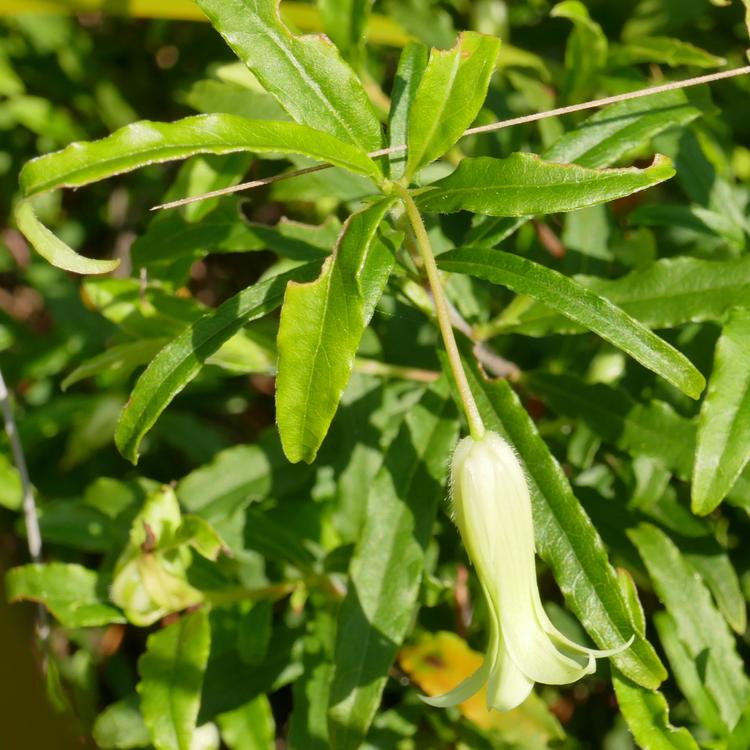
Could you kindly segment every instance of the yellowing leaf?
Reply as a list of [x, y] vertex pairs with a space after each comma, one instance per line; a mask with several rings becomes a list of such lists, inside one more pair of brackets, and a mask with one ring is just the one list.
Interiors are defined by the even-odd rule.
[[[447, 692], [479, 668], [483, 659], [483, 655], [471, 649], [462, 638], [453, 633], [443, 631], [433, 634], [424, 634], [416, 641], [402, 648], [399, 653], [399, 662], [401, 667], [427, 696], [436, 696]], [[499, 731], [505, 740], [511, 742], [523, 738], [528, 742], [529, 737], [536, 737], [543, 742], [564, 737], [564, 732], [555, 717], [549, 712], [545, 703], [533, 691], [526, 701], [517, 708], [508, 712], [487, 710], [485, 686], [478, 693], [458, 706], [463, 716], [482, 729]]]

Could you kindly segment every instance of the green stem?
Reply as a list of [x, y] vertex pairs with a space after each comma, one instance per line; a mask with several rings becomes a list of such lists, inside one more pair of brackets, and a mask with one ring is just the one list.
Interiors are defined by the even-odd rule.
[[463, 366], [451, 323], [449, 310], [430, 242], [422, 217], [408, 190], [395, 182], [392, 186], [398, 193], [404, 204], [406, 213], [414, 233], [417, 248], [425, 268], [434, 301], [436, 314], [449, 362], [466, 416], [471, 436], [477, 441], [485, 435], [485, 428], [469, 385]]

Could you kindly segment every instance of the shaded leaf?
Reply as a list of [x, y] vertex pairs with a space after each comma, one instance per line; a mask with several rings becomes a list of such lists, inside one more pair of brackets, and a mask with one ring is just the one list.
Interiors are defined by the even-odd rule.
[[647, 63], [665, 64], [674, 67], [684, 65], [706, 68], [719, 67], [727, 63], [725, 59], [714, 55], [683, 40], [667, 37], [654, 36], [630, 39], [625, 45], [613, 48], [609, 54], [609, 64], [620, 66]]
[[[657, 460], [679, 478], [686, 480], [690, 477], [695, 440], [695, 427], [693, 422], [679, 415], [666, 403], [654, 400], [647, 404], [637, 403], [623, 390], [600, 384], [590, 385], [573, 376], [536, 371], [523, 374], [523, 383], [556, 412], [584, 421], [592, 430], [610, 443], [634, 455], [648, 456]], [[671, 436], [671, 440], [664, 440], [665, 435]]]
[[129, 750], [143, 747], [150, 744], [151, 738], [140, 711], [140, 701], [137, 695], [133, 694], [127, 698], [114, 702], [98, 715], [92, 730], [93, 739], [101, 750]]
[[596, 84], [596, 74], [607, 64], [608, 41], [600, 25], [591, 19], [587, 7], [579, 0], [564, 0], [552, 8], [549, 16], [568, 19], [575, 25], [567, 40], [565, 55], [566, 76], [563, 89], [564, 99], [570, 102], [580, 101], [591, 92]]
[[350, 61], [357, 69], [360, 65], [363, 57], [367, 23], [374, 0], [319, 0], [318, 3], [325, 32], [337, 46], [344, 58]]
[[639, 686], [617, 671], [613, 669], [612, 678], [619, 707], [639, 747], [645, 750], [699, 750], [697, 744], [686, 728], [677, 728], [670, 724], [668, 712], [669, 707], [662, 693]]
[[79, 365], [62, 381], [61, 388], [65, 390], [72, 385], [84, 379], [108, 372], [116, 371], [122, 375], [126, 375], [139, 366], [147, 363], [166, 345], [167, 339], [142, 339], [112, 346]]
[[709, 592], [698, 575], [683, 558], [679, 550], [665, 534], [651, 524], [640, 524], [637, 528], [628, 530], [628, 536], [636, 546], [646, 566], [657, 593], [674, 620], [678, 635], [691, 658], [699, 661], [702, 678], [708, 692], [714, 700], [727, 727], [734, 727], [750, 693], [750, 682], [746, 676], [730, 630], [711, 600]]
[[210, 642], [210, 629], [207, 614], [201, 610], [182, 617], [175, 623], [150, 635], [147, 641], [146, 650], [138, 662], [140, 681], [136, 687], [141, 699], [141, 710], [156, 750], [190, 750], [200, 705], [201, 688], [208, 658]]
[[699, 418], [692, 488], [692, 511], [701, 515], [711, 513], [728, 493], [750, 459], [750, 343], [750, 310], [736, 309], [730, 314], [716, 347], [713, 369]]
[[423, 572], [425, 553], [439, 501], [444, 493], [444, 483], [449, 455], [455, 445], [457, 422], [444, 385], [436, 384], [408, 414], [397, 436], [391, 443], [373, 483], [368, 499], [368, 513], [351, 563], [348, 592], [339, 610], [328, 722], [330, 746], [333, 750], [353, 750], [361, 744], [377, 710], [390, 667], [411, 623]]
[[221, 714], [217, 717], [222, 739], [230, 750], [272, 750], [275, 746], [275, 723], [267, 695], [261, 694], [249, 702], [232, 711]]
[[293, 710], [289, 721], [288, 746], [289, 750], [329, 750], [326, 715], [329, 699], [329, 689], [333, 667], [332, 649], [335, 632], [335, 620], [328, 611], [317, 610], [312, 631], [304, 638], [303, 676], [295, 682], [293, 689]]
[[654, 614], [653, 621], [670, 664], [672, 671], [681, 691], [686, 698], [701, 723], [713, 733], [719, 736], [725, 736], [728, 730], [719, 713], [714, 701], [706, 690], [697, 664], [680, 640], [674, 620], [668, 612], [661, 611]]

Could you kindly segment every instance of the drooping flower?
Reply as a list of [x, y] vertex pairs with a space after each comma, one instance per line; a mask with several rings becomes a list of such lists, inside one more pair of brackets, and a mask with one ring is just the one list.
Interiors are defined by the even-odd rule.
[[595, 671], [595, 658], [610, 656], [626, 648], [632, 640], [619, 648], [606, 651], [593, 650], [575, 643], [558, 631], [549, 619], [542, 605], [536, 578], [533, 524], [530, 494], [523, 469], [511, 446], [498, 434], [487, 431], [481, 439], [468, 437], [460, 441], [453, 456], [451, 470], [451, 491], [455, 520], [484, 592], [490, 618], [490, 636], [485, 659], [478, 670], [447, 694], [423, 700], [431, 705], [446, 707], [466, 701], [487, 682], [487, 705], [498, 710], [510, 710], [523, 702], [536, 682], [548, 684], [569, 684]]

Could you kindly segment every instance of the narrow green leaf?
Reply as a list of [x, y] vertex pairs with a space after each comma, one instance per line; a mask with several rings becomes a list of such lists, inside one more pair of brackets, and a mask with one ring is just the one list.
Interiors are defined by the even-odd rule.
[[338, 224], [335, 220], [319, 225], [307, 225], [282, 219], [276, 226], [247, 222], [241, 213], [239, 202], [227, 201], [199, 221], [189, 221], [178, 211], [166, 211], [159, 214], [149, 225], [145, 233], [138, 237], [130, 250], [134, 267], [145, 268], [161, 279], [168, 273], [171, 281], [174, 276], [166, 270], [180, 265], [181, 280], [187, 277], [191, 263], [210, 253], [235, 253], [269, 249], [294, 260], [309, 261], [325, 256], [335, 241]]
[[115, 434], [115, 441], [121, 453], [133, 463], [137, 462], [140, 442], [172, 399], [197, 375], [206, 359], [214, 353], [246, 323], [271, 311], [281, 303], [287, 281], [313, 278], [318, 268], [318, 264], [310, 264], [276, 276], [245, 289], [225, 302], [218, 308], [192, 324], [159, 353], [140, 377], [120, 417]]
[[444, 382], [427, 391], [418, 404], [410, 410], [395, 440], [391, 443], [369, 494], [366, 521], [351, 562], [348, 592], [339, 610], [333, 675], [331, 684], [328, 728], [331, 750], [354, 750], [360, 746], [375, 715], [391, 664], [412, 623], [426, 551], [439, 501], [444, 495], [444, 482], [449, 457], [455, 443], [457, 422]]
[[650, 688], [656, 688], [667, 675], [652, 647], [638, 629], [632, 618], [600, 537], [576, 498], [562, 469], [550, 452], [531, 418], [506, 380], [489, 381], [480, 373], [472, 357], [465, 357], [465, 368], [483, 420], [488, 427], [506, 436], [519, 453], [531, 485], [537, 549], [541, 557], [549, 564], [569, 606], [600, 648], [615, 648], [626, 642], [635, 631], [635, 639], [631, 647], [613, 657], [614, 663], [635, 682]]
[[[667, 403], [656, 401], [645, 404], [637, 403], [623, 390], [600, 384], [590, 385], [575, 377], [544, 372], [530, 372], [523, 375], [523, 383], [557, 413], [583, 421], [598, 435], [613, 445], [636, 456], [647, 456], [655, 459], [681, 479], [686, 480], [690, 477], [695, 440], [695, 427], [692, 421], [679, 415]], [[665, 440], [665, 435], [676, 436], [671, 440]]]
[[359, 69], [363, 57], [367, 23], [374, 0], [317, 0], [325, 32], [337, 46], [344, 58], [352, 63], [355, 69]]
[[719, 736], [726, 736], [728, 728], [719, 714], [716, 704], [705, 688], [697, 664], [680, 640], [675, 622], [668, 612], [661, 611], [654, 614], [653, 619], [660, 640], [669, 660], [672, 671], [680, 689], [701, 723], [710, 731]]
[[[428, 57], [428, 50], [426, 46], [416, 42], [410, 42], [404, 49], [400, 57], [391, 95], [391, 106], [389, 114], [389, 126], [388, 131], [390, 147], [407, 145], [409, 124], [409, 115], [418, 86], [427, 65]], [[402, 151], [389, 155], [390, 178], [394, 180], [399, 179], [404, 175], [407, 158], [407, 151]]]
[[[590, 276], [575, 276], [576, 282], [611, 301], [631, 316], [650, 328], [670, 328], [687, 323], [721, 319], [730, 308], [750, 298], [750, 254], [721, 261], [707, 260], [689, 257], [662, 258], [646, 267], [614, 280]], [[540, 302], [534, 302], [518, 313], [511, 311], [480, 329], [483, 337], [509, 332], [533, 336], [543, 336], [549, 334], [573, 334], [583, 332], [585, 328]]]
[[200, 7], [228, 44], [267, 90], [274, 95], [285, 110], [296, 121], [336, 136], [340, 140], [369, 152], [382, 147], [382, 135], [378, 119], [361, 83], [349, 66], [344, 62], [335, 46], [324, 35], [296, 36], [291, 34], [278, 16], [278, 0], [197, 0]]
[[680, 542], [681, 551], [690, 564], [699, 574], [711, 592], [717, 606], [731, 628], [739, 635], [743, 635], [747, 627], [747, 603], [743, 595], [739, 577], [729, 556], [712, 535]]
[[408, 113], [408, 149], [406, 175], [409, 179], [423, 166], [437, 159], [450, 149], [477, 116], [485, 100], [490, 79], [494, 71], [500, 46], [498, 39], [473, 32], [464, 32], [459, 35], [455, 45], [449, 50], [432, 49], [429, 60], [420, 80]]
[[639, 747], [645, 750], [699, 750], [699, 747], [686, 728], [677, 728], [670, 724], [666, 699], [660, 692], [639, 686], [617, 671], [613, 669], [612, 678], [619, 707]]
[[[594, 168], [608, 167], [616, 163], [631, 151], [648, 145], [653, 138], [663, 131], [688, 124], [702, 115], [703, 111], [710, 108], [710, 101], [704, 89], [691, 89], [683, 91], [678, 90], [644, 98], [622, 102], [605, 108], [585, 120], [577, 127], [564, 135], [541, 155], [544, 160], [562, 163], [575, 163], [583, 167]], [[493, 247], [525, 223], [525, 218], [514, 220], [482, 217], [467, 234], [466, 244], [482, 244]]]
[[443, 179], [437, 181], [415, 195], [419, 207], [427, 212], [449, 213], [465, 210], [493, 216], [518, 217], [575, 210], [612, 201], [651, 187], [672, 177], [675, 173], [671, 160], [658, 155], [653, 164], [646, 169], [630, 168], [598, 170], [573, 165], [544, 161], [534, 154], [516, 153], [505, 159], [485, 157], [463, 159], [455, 171]]
[[61, 269], [81, 274], [98, 274], [110, 272], [119, 265], [119, 260], [102, 260], [90, 259], [78, 254], [61, 240], [38, 220], [30, 201], [24, 200], [17, 205], [14, 215], [17, 227], [39, 253], [43, 257], [51, 264]]
[[[241, 151], [265, 153], [272, 152], [299, 154], [330, 163], [378, 180], [380, 173], [378, 166], [361, 150], [326, 133], [295, 123], [245, 119], [231, 115], [216, 114], [191, 117], [172, 123], [142, 121], [123, 127], [111, 135], [98, 141], [74, 143], [60, 151], [33, 159], [23, 167], [19, 179], [25, 197], [64, 187], [78, 187], [154, 163], [184, 158], [200, 153], [224, 154]], [[38, 221], [29, 203], [23, 200], [16, 209], [16, 220], [19, 228], [42, 256], [58, 267], [79, 273], [105, 273], [118, 266], [119, 261], [100, 261], [87, 259], [77, 254]]]
[[705, 515], [715, 509], [727, 494], [750, 459], [750, 348], [750, 309], [736, 309], [730, 314], [716, 347], [713, 369], [705, 399], [701, 409], [698, 427], [692, 489], [692, 508], [695, 513]]
[[210, 641], [210, 628], [208, 618], [204, 611], [200, 610], [191, 614], [182, 616], [177, 622], [150, 635], [147, 641], [146, 650], [138, 662], [140, 681], [136, 687], [141, 699], [141, 710], [156, 750], [189, 750], [195, 730], [201, 698], [201, 690], [209, 653]]
[[[750, 744], [750, 703], [745, 708], [744, 712], [728, 739], [725, 750], [745, 750]], [[750, 3], [748, 6], [748, 30], [750, 33]]]
[[636, 546], [647, 568], [657, 594], [674, 620], [679, 638], [693, 660], [699, 660], [706, 689], [716, 703], [723, 721], [729, 727], [734, 727], [750, 694], [750, 682], [746, 676], [730, 630], [711, 600], [709, 591], [669, 538], [657, 528], [649, 524], [640, 524], [637, 528], [628, 530], [628, 536]]
[[126, 619], [120, 610], [107, 602], [106, 595], [106, 586], [101, 583], [97, 573], [80, 565], [54, 562], [49, 564], [30, 564], [17, 567], [7, 571], [5, 582], [9, 602], [32, 601], [44, 604], [63, 626], [72, 628], [101, 626], [113, 623], [125, 623]]
[[565, 134], [541, 155], [545, 160], [562, 163], [574, 163], [591, 169], [611, 166], [632, 151], [646, 146], [659, 134], [672, 128], [688, 125], [713, 107], [707, 89], [678, 90], [618, 103], [605, 108], [586, 119], [574, 129]]
[[568, 102], [582, 101], [596, 86], [596, 75], [607, 64], [608, 41], [600, 25], [591, 18], [585, 5], [579, 0], [564, 0], [551, 8], [550, 17], [566, 18], [575, 25], [567, 40], [565, 58], [566, 75], [563, 87], [563, 99]]
[[61, 382], [61, 389], [65, 390], [74, 384], [84, 379], [108, 372], [117, 371], [122, 374], [127, 374], [137, 367], [147, 363], [164, 347], [168, 339], [142, 339], [112, 346], [79, 365]]
[[262, 694], [247, 703], [232, 711], [221, 714], [216, 719], [220, 727], [222, 740], [230, 750], [272, 750], [275, 746], [275, 723], [270, 703], [266, 695]]
[[642, 365], [656, 373], [691, 397], [698, 398], [705, 384], [705, 379], [685, 356], [611, 302], [583, 287], [564, 275], [516, 255], [484, 248], [462, 248], [443, 254], [439, 259], [439, 266], [447, 271], [468, 274], [498, 284], [541, 301], [589, 329], [630, 355]]
[[184, 158], [201, 153], [225, 154], [242, 151], [269, 153], [299, 154], [336, 165], [375, 179], [379, 176], [378, 166], [359, 149], [328, 134], [298, 123], [261, 120], [250, 120], [232, 115], [217, 114], [192, 116], [172, 123], [142, 121], [128, 125], [97, 141], [73, 143], [60, 151], [31, 160], [22, 169], [19, 179], [25, 197], [64, 187], [78, 187], [150, 164]]
[[613, 48], [609, 56], [609, 63], [613, 66], [622, 66], [646, 63], [667, 65], [674, 67], [685, 65], [706, 68], [719, 67], [726, 64], [726, 59], [714, 55], [683, 40], [667, 37], [653, 36], [629, 40], [625, 45]]
[[286, 289], [277, 339], [279, 356], [276, 389], [276, 410], [278, 427], [285, 453], [291, 462], [312, 462], [327, 432], [349, 378], [360, 341], [386, 283], [394, 262], [394, 248], [390, 239], [378, 228], [393, 200], [384, 200], [351, 216], [345, 224], [333, 253], [324, 263], [320, 276], [315, 281], [302, 284], [291, 282]]
[[335, 620], [328, 610], [320, 609], [316, 613], [313, 629], [304, 640], [303, 676], [295, 682], [293, 689], [293, 708], [289, 723], [289, 729], [287, 741], [288, 750], [329, 750], [328, 733], [326, 714], [329, 701], [329, 690], [333, 665], [332, 651], [335, 632]]

